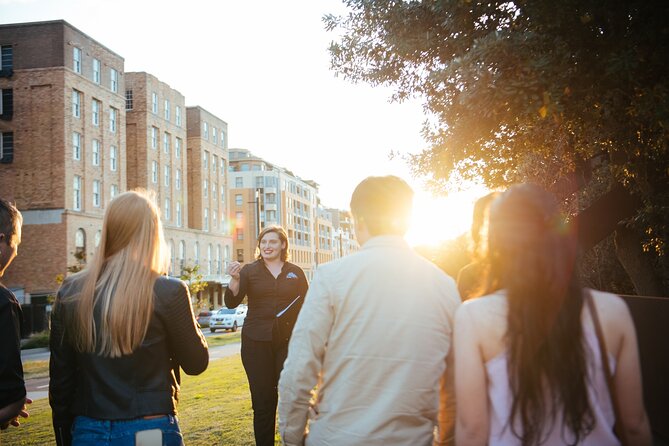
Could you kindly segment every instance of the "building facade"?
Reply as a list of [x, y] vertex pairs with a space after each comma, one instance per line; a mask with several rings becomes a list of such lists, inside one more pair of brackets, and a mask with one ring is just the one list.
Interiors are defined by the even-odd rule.
[[23, 238], [19, 255], [8, 272], [6, 282], [17, 289], [25, 302], [30, 302], [30, 297], [43, 298], [57, 288], [56, 277], [66, 272], [68, 268], [83, 264], [92, 255], [99, 240], [104, 207], [114, 196], [126, 189], [124, 70], [123, 58], [64, 21], [0, 25], [0, 45], [2, 53], [2, 68], [0, 79], [3, 101], [3, 111], [0, 126], [2, 149], [0, 164], [0, 189], [3, 197], [14, 201], [24, 215]]

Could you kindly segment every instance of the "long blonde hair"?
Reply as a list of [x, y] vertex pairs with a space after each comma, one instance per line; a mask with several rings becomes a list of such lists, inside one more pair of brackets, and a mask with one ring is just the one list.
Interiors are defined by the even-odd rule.
[[[72, 341], [76, 349], [83, 352], [96, 352], [104, 356], [117, 357], [132, 353], [142, 342], [146, 334], [153, 309], [154, 285], [158, 276], [166, 271], [168, 261], [159, 211], [150, 194], [142, 190], [125, 192], [112, 200], [105, 213], [100, 244], [90, 266], [81, 272], [83, 283], [80, 293], [74, 297], [76, 308], [72, 322], [73, 330]], [[100, 326], [96, 327], [93, 315], [95, 306], [100, 306]]]

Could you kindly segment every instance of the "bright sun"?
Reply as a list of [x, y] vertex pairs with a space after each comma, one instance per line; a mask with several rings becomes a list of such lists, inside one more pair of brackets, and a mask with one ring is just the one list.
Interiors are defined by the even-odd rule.
[[488, 193], [487, 189], [482, 186], [476, 186], [464, 191], [449, 194], [448, 197], [435, 197], [428, 192], [416, 189], [412, 217], [412, 222], [406, 237], [411, 246], [427, 245], [436, 245], [444, 241], [453, 239], [468, 231], [471, 225], [473, 208], [475, 201]]

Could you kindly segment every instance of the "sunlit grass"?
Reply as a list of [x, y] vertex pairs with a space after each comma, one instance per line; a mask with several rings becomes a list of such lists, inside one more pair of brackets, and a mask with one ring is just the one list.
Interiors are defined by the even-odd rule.
[[[251, 402], [246, 376], [241, 363], [240, 354], [229, 357], [211, 362], [207, 371], [198, 376], [186, 376], [182, 374], [182, 382], [179, 407], [179, 421], [184, 437], [185, 444], [190, 446], [230, 445], [254, 445]], [[55, 445], [51, 423], [51, 412], [47, 399], [40, 399], [30, 406], [31, 417], [24, 422], [20, 428], [13, 428], [0, 432], [0, 445]], [[222, 335], [231, 338], [240, 334]]]
[[24, 379], [44, 378], [49, 376], [49, 359], [45, 360], [34, 360], [24, 361], [23, 366], [24, 375]]
[[220, 335], [214, 335], [207, 337], [207, 342], [210, 348], [239, 342], [241, 341], [241, 331], [224, 333], [223, 331]]

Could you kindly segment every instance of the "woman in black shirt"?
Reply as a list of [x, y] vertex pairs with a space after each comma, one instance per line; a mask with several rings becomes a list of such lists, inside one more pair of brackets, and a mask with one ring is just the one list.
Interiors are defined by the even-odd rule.
[[243, 267], [237, 262], [232, 262], [227, 270], [232, 278], [225, 295], [225, 304], [229, 309], [238, 306], [245, 296], [248, 296], [248, 314], [244, 323], [241, 352], [242, 360], [249, 382], [254, 413], [254, 432], [257, 446], [274, 445], [276, 411], [278, 399], [277, 384], [287, 353], [288, 341], [308, 288], [308, 284], [303, 270], [294, 264], [288, 262], [288, 241], [286, 233], [283, 228], [276, 226], [266, 227], [259, 235], [257, 247], [259, 253], [256, 261]]

